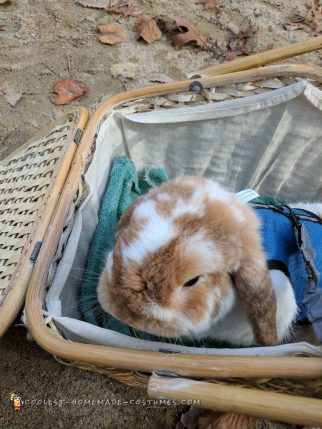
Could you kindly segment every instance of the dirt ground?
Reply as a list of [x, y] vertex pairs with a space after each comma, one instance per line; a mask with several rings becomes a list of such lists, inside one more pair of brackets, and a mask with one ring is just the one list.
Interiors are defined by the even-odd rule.
[[[155, 16], [163, 14], [182, 16], [194, 23], [199, 32], [217, 42], [215, 52], [187, 45], [180, 51], [176, 51], [166, 36], [151, 45], [136, 41], [135, 34], [132, 29], [135, 18], [125, 18], [118, 15], [109, 15], [102, 9], [86, 8], [76, 4], [74, 0], [10, 0], [0, 6], [0, 154], [1, 158], [23, 143], [35, 132], [73, 106], [86, 106], [92, 112], [105, 99], [128, 88], [149, 85], [155, 73], [163, 73], [173, 79], [184, 78], [187, 73], [220, 61], [218, 50], [226, 51], [233, 34], [246, 30], [250, 22], [259, 29], [246, 45], [250, 53], [308, 38], [308, 33], [302, 30], [287, 31], [283, 24], [296, 15], [306, 16], [311, 6], [311, 0], [217, 0], [218, 9], [206, 11], [193, 0], [139, 0], [134, 2], [142, 12]], [[27, 341], [21, 329], [13, 327], [1, 341], [0, 356], [1, 404], [0, 427], [8, 429], [15, 428], [142, 428], [174, 428], [184, 407], [159, 408], [127, 405], [111, 406], [75, 406], [68, 404], [58, 406], [38, 405], [15, 414], [9, 405], [9, 394], [14, 391], [23, 398], [60, 400], [85, 399], [119, 399], [123, 401], [146, 398], [144, 392], [112, 382], [102, 375], [62, 366], [33, 343]], [[88, 85], [88, 93], [82, 99], [74, 101], [70, 106], [58, 107], [48, 100], [54, 84], [61, 79], [77, 79]], [[97, 36], [97, 24], [124, 23], [129, 28], [130, 42], [111, 46], [100, 43]], [[126, 62], [134, 63], [135, 72], [132, 78], [112, 77], [111, 66]], [[293, 61], [321, 65], [320, 53], [311, 53]], [[262, 424], [259, 427], [282, 427]]]

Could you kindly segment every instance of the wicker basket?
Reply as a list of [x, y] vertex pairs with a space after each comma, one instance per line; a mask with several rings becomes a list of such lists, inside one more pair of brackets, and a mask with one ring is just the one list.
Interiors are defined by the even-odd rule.
[[87, 112], [83, 108], [79, 111], [72, 112], [58, 119], [35, 136], [22, 147], [1, 162], [0, 167], [0, 223], [1, 227], [0, 238], [0, 247], [1, 251], [0, 262], [0, 336], [6, 331], [12, 322], [23, 304], [30, 276], [42, 242], [58, 200], [77, 147], [74, 138], [77, 129], [84, 126], [87, 120]]
[[[193, 398], [201, 400], [201, 406], [224, 411], [231, 411], [298, 424], [320, 425], [322, 421], [322, 396], [322, 359], [303, 356], [293, 357], [206, 356], [186, 354], [176, 354], [126, 349], [80, 343], [66, 340], [54, 322], [47, 317], [44, 305], [44, 293], [51, 283], [56, 266], [60, 259], [73, 224], [74, 215], [81, 199], [85, 197], [82, 179], [94, 149], [96, 136], [103, 119], [116, 109], [144, 110], [153, 107], [163, 108], [168, 106], [166, 102], [160, 105], [159, 95], [173, 102], [173, 94], [188, 93], [193, 97], [175, 98], [178, 106], [184, 103], [201, 103], [217, 102], [211, 87], [233, 83], [239, 85], [246, 82], [255, 82], [254, 89], [258, 80], [282, 77], [287, 84], [297, 77], [312, 79], [319, 85], [322, 81], [322, 68], [297, 64], [285, 64], [235, 72], [230, 63], [225, 71], [223, 66], [219, 66], [219, 77], [215, 68], [202, 73], [209, 76], [125, 92], [113, 97], [104, 103], [95, 111], [84, 132], [78, 147], [74, 141], [75, 133], [78, 138], [87, 120], [87, 114], [84, 110], [66, 116], [46, 130], [43, 137], [35, 138], [3, 163], [2, 173], [18, 177], [21, 173], [11, 171], [11, 161], [16, 159], [23, 164], [23, 153], [34, 150], [37, 143], [40, 147], [45, 146], [58, 128], [57, 135], [50, 148], [60, 147], [59, 141], [61, 133], [65, 132], [64, 161], [58, 162], [61, 158], [51, 155], [46, 164], [53, 166], [50, 186], [41, 160], [37, 166], [39, 173], [33, 172], [36, 177], [46, 177], [33, 188], [36, 197], [43, 186], [51, 187], [42, 201], [33, 211], [41, 209], [42, 217], [48, 215], [42, 223], [38, 213], [33, 219], [43, 225], [35, 234], [28, 232], [23, 243], [14, 243], [15, 249], [20, 249], [24, 258], [22, 264], [26, 263], [27, 274], [23, 277], [24, 287], [19, 289], [19, 302], [16, 306], [21, 306], [26, 284], [29, 278], [29, 284], [26, 302], [28, 325], [33, 336], [40, 346], [52, 354], [62, 363], [88, 370], [100, 372], [125, 383], [148, 388], [149, 396], [179, 399]], [[4, 272], [6, 289], [11, 288], [19, 267], [16, 255], [11, 262], [1, 261], [2, 265], [10, 265], [9, 275]], [[253, 65], [237, 62], [235, 70], [261, 64], [256, 58]], [[67, 130], [62, 127], [71, 116], [71, 127]], [[246, 88], [239, 86], [233, 98]], [[41, 250], [34, 247], [37, 242], [43, 243]], [[13, 320], [7, 315], [7, 325]], [[285, 58], [285, 54], [273, 59]], [[17, 200], [20, 191], [17, 186]], [[29, 219], [26, 211], [27, 225]]]

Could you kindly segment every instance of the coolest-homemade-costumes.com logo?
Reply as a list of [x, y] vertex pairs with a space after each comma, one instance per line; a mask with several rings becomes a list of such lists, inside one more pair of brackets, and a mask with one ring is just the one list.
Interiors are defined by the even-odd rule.
[[24, 406], [24, 401], [21, 399], [22, 398], [15, 393], [13, 392], [11, 393], [10, 394], [10, 402], [11, 408], [15, 410], [16, 411], [21, 410]]

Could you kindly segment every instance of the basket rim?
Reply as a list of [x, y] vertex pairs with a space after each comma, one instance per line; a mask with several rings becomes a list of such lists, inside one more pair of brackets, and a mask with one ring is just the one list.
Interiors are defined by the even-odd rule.
[[[68, 341], [59, 336], [46, 326], [42, 313], [42, 304], [43, 290], [49, 265], [54, 256], [55, 248], [58, 238], [57, 231], [61, 230], [74, 192], [82, 172], [87, 155], [94, 140], [101, 121], [111, 110], [121, 103], [135, 99], [167, 93], [189, 91], [190, 80], [132, 90], [115, 95], [100, 105], [91, 118], [86, 128], [75, 157], [74, 162], [57, 207], [56, 214], [52, 222], [52, 227], [46, 234], [47, 246], [41, 254], [33, 272], [27, 294], [26, 307], [28, 325], [32, 335], [39, 345], [55, 356], [72, 360], [77, 360], [122, 369], [134, 369], [151, 372], [161, 368], [167, 370], [177, 371], [182, 375], [206, 377], [275, 377], [288, 378], [305, 377], [309, 378], [322, 377], [322, 358], [288, 357], [244, 357], [228, 356], [224, 357], [176, 354], [171, 355], [158, 352], [151, 352], [96, 345], [91, 345]], [[293, 64], [286, 64], [232, 73], [231, 74], [199, 79], [205, 85], [213, 85], [244, 80], [261, 79], [265, 77], [274, 77], [287, 74], [304, 76], [322, 81], [322, 69], [314, 66]]]

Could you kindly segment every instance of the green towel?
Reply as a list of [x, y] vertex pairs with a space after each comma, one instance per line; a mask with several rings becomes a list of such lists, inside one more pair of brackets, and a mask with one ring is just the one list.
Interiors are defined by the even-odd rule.
[[254, 204], [261, 204], [277, 206], [278, 208], [278, 206], [287, 204], [286, 200], [279, 199], [267, 196], [259, 196], [250, 201], [249, 202], [249, 203]]

